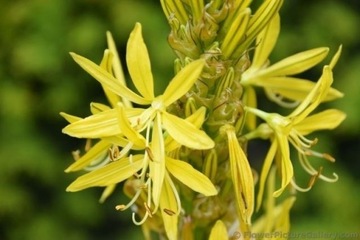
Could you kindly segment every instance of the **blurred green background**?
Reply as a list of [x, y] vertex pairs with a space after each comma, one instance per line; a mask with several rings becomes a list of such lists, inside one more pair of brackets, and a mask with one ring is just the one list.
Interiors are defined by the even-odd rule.
[[[169, 30], [158, 0], [79, 0], [75, 1], [53, 0], [16, 0], [12, 1], [0, 0], [0, 162], [0, 239], [65, 239], [69, 240], [96, 239], [141, 239], [140, 228], [132, 225], [130, 211], [118, 213], [114, 209], [114, 205], [126, 202], [120, 189], [104, 204], [97, 203], [102, 189], [91, 189], [77, 193], [66, 193], [65, 188], [77, 175], [64, 173], [64, 169], [72, 162], [71, 151], [83, 147], [84, 142], [64, 135], [60, 131], [67, 123], [59, 115], [60, 111], [81, 116], [89, 115], [89, 103], [93, 101], [106, 102], [99, 85], [74, 63], [67, 52], [73, 51], [99, 63], [106, 45], [105, 31], [111, 30], [123, 56], [127, 38], [135, 23], [142, 22], [145, 40], [149, 49], [153, 70], [161, 90], [172, 74], [174, 56], [166, 41]], [[332, 232], [349, 232], [360, 231], [360, 178], [359, 173], [360, 159], [360, 44], [358, 36], [360, 27], [359, 2], [355, 0], [349, 1], [333, 0], [292, 0], [285, 3], [281, 11], [282, 21], [282, 32], [272, 58], [278, 59], [306, 49], [322, 46], [329, 46], [333, 55], [341, 43], [344, 47], [343, 54], [335, 70], [335, 86], [347, 96], [326, 106], [340, 108], [348, 114], [346, 121], [336, 131], [320, 133], [320, 142], [317, 147], [331, 152], [337, 159], [336, 164], [327, 164], [318, 159], [313, 160], [324, 166], [326, 173], [336, 172], [341, 178], [337, 183], [329, 184], [319, 181], [310, 193], [299, 194], [292, 212], [292, 231], [297, 232], [315, 231]], [[309, 73], [314, 80], [319, 76], [320, 67]]]

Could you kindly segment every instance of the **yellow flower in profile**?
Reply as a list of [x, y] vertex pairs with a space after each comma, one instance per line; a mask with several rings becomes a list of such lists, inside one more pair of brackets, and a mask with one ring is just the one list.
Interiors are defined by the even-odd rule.
[[[284, 59], [276, 63], [269, 65], [268, 59], [270, 54], [275, 46], [280, 29], [280, 18], [277, 14], [264, 30], [258, 35], [253, 59], [251, 65], [242, 75], [241, 82], [243, 86], [254, 86], [263, 87], [270, 99], [276, 102], [286, 104], [283, 100], [284, 98], [295, 101], [301, 101], [306, 97], [308, 93], [315, 85], [312, 81], [295, 77], [289, 77], [305, 71], [313, 67], [322, 61], [327, 56], [329, 49], [325, 47], [316, 48], [298, 53]], [[327, 96], [322, 100], [332, 100], [343, 96], [344, 95], [335, 89], [331, 88], [330, 89]], [[335, 65], [341, 51], [341, 47], [338, 52], [334, 57], [332, 65]]]
[[[263, 166], [260, 179], [260, 186], [257, 203], [261, 202], [265, 181], [277, 150], [279, 153], [279, 162], [276, 162], [281, 173], [281, 188], [274, 192], [274, 196], [278, 196], [283, 192], [285, 188], [291, 181], [293, 177], [293, 169], [290, 157], [289, 143], [291, 143], [301, 155], [319, 155], [309, 149], [316, 143], [317, 140], [309, 140], [303, 136], [317, 130], [328, 129], [332, 129], [338, 126], [345, 118], [345, 114], [337, 110], [328, 110], [309, 116], [310, 113], [322, 102], [329, 92], [333, 79], [332, 72], [330, 66], [325, 66], [321, 77], [314, 87], [304, 100], [292, 113], [285, 117], [275, 113], [267, 113], [261, 110], [248, 107], [244, 107], [247, 112], [252, 113], [266, 121], [266, 124], [261, 124], [255, 132], [248, 134], [255, 136], [265, 138], [272, 138], [273, 141]], [[311, 164], [304, 163], [310, 166], [305, 168], [310, 174], [314, 174], [318, 177], [325, 179], [318, 171], [310, 168]], [[331, 158], [326, 155], [321, 156], [325, 158]]]
[[[313, 67], [322, 61], [327, 56], [329, 49], [325, 47], [316, 48], [298, 53], [288, 57], [280, 61], [270, 65], [268, 58], [274, 47], [277, 41], [278, 35], [280, 31], [280, 18], [278, 14], [268, 23], [266, 28], [257, 36], [255, 49], [251, 65], [241, 76], [241, 83], [245, 88], [244, 101], [247, 106], [255, 108], [257, 107], [255, 92], [254, 87], [262, 87], [269, 99], [284, 107], [296, 107], [299, 103], [305, 99], [307, 95], [316, 84], [309, 80], [297, 77], [296, 75], [305, 71]], [[343, 96], [343, 94], [334, 88], [330, 88], [327, 95], [322, 101], [329, 101]], [[341, 53], [341, 46], [338, 51], [334, 56], [329, 67], [334, 67]], [[250, 128], [254, 129], [256, 124], [253, 117], [249, 117], [247, 122]]]

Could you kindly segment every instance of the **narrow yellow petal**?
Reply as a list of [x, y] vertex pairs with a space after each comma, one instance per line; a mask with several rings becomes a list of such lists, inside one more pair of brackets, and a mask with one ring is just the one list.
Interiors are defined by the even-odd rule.
[[206, 196], [212, 196], [217, 194], [217, 190], [211, 181], [203, 174], [194, 168], [189, 164], [183, 161], [174, 159], [166, 156], [166, 167], [169, 172], [177, 179], [184, 184], [193, 190], [197, 192], [201, 193]]
[[90, 102], [90, 110], [92, 114], [96, 114], [100, 112], [101, 112], [111, 109], [109, 106], [105, 105], [106, 104], [92, 102], [91, 104]]
[[127, 45], [127, 49], [126, 60], [130, 76], [136, 88], [145, 99], [152, 100], [154, 96], [153, 78], [151, 70], [151, 66], [148, 51], [143, 39], [141, 30], [142, 30], [140, 23], [136, 23], [134, 30], [131, 33]]
[[[274, 232], [278, 232], [287, 233], [290, 231], [290, 211], [296, 199], [294, 196], [292, 196], [283, 201], [280, 205], [276, 207], [274, 212], [276, 213], [276, 216], [273, 218], [276, 219]], [[281, 240], [284, 238], [280, 237], [279, 237], [275, 239]]]
[[105, 70], [91, 61], [81, 56], [74, 53], [70, 53], [74, 60], [87, 72], [98, 81], [116, 94], [133, 102], [143, 105], [150, 104], [151, 100], [143, 98], [132, 91], [122, 84], [119, 80], [115, 78], [109, 73]]
[[340, 57], [342, 50], [342, 45], [340, 45], [337, 52], [335, 54], [331, 60], [330, 64], [329, 65], [332, 70], [335, 66], [337, 62]]
[[162, 119], [164, 127], [169, 134], [173, 138], [182, 145], [186, 146], [193, 149], [210, 149], [214, 147], [214, 141], [203, 131], [199, 129], [189, 122], [174, 115], [172, 115], [166, 112], [163, 112], [163, 119]]
[[229, 240], [227, 230], [225, 225], [221, 220], [217, 220], [215, 224], [212, 228], [210, 233], [209, 240]]
[[[126, 82], [122, 66], [121, 61], [119, 57], [115, 42], [114, 41], [111, 33], [109, 31], [105, 34], [107, 35], [107, 40], [108, 48], [112, 54], [113, 55], [112, 62], [112, 70], [115, 77], [119, 82], [125, 86], [126, 86]], [[121, 100], [126, 107], [131, 107], [132, 105], [130, 101], [126, 98], [121, 98]], [[113, 105], [115, 102], [115, 98], [110, 99], [109, 100]]]
[[333, 75], [330, 67], [328, 66], [324, 66], [322, 75], [314, 87], [308, 95], [303, 101], [288, 117], [293, 117], [293, 123], [296, 124], [300, 122], [312, 112], [323, 100], [328, 94], [331, 85], [333, 81]]
[[278, 142], [280, 150], [280, 166], [278, 166], [279, 171], [280, 169], [281, 175], [281, 185], [280, 189], [276, 190], [273, 195], [275, 197], [279, 197], [288, 185], [293, 177], [293, 167], [290, 158], [289, 144], [287, 138], [287, 136], [280, 134], [276, 134], [275, 132], [276, 136], [276, 139]]
[[259, 77], [270, 77], [279, 76], [292, 75], [300, 73], [314, 66], [324, 59], [327, 55], [329, 51], [329, 48], [321, 47], [323, 48], [318, 48], [301, 52], [286, 58], [276, 63], [265, 69], [258, 72], [257, 75]]
[[179, 72], [176, 75], [171, 81], [165, 90], [163, 95], [164, 103], [165, 106], [168, 106], [186, 94], [191, 88], [197, 80], [201, 73], [205, 62], [203, 59], [193, 61], [186, 66]]
[[161, 213], [167, 237], [171, 240], [176, 240], [178, 236], [178, 207], [176, 198], [173, 191], [174, 189], [170, 186], [169, 181], [171, 181], [170, 177], [166, 174], [162, 190], [160, 197], [160, 203]]
[[136, 146], [141, 148], [145, 148], [146, 142], [145, 138], [139, 133], [132, 128], [128, 119], [125, 113], [124, 107], [119, 105], [118, 106], [117, 108], [118, 112], [118, 123], [122, 133], [126, 136], [128, 140], [134, 144]]
[[278, 37], [280, 30], [280, 17], [277, 13], [274, 17], [263, 31], [258, 35], [257, 39], [257, 43], [252, 63], [251, 68], [259, 69], [264, 66], [264, 65], [268, 59], [268, 58], [274, 47]]
[[67, 187], [66, 191], [73, 192], [82, 190], [91, 187], [99, 186], [102, 187], [121, 182], [130, 177], [135, 173], [141, 169], [142, 165], [142, 160], [144, 156], [142, 155], [136, 155], [131, 157], [121, 159], [117, 161], [111, 163], [101, 168], [88, 173], [83, 175], [78, 178]]
[[149, 174], [152, 181], [152, 198], [155, 206], [153, 212], [155, 212], [159, 205], [160, 197], [162, 189], [165, 173], [165, 151], [163, 135], [161, 125], [161, 116], [158, 112], [155, 118], [152, 132], [151, 149], [154, 159], [150, 159], [149, 164], [150, 171]]
[[[100, 68], [101, 67], [109, 73], [112, 74], [113, 56], [112, 52], [108, 50], [105, 50], [103, 58], [100, 64]], [[113, 107], [116, 106], [117, 102], [120, 101], [120, 97], [106, 87], [107, 86], [102, 85], [104, 92], [109, 102]]]
[[323, 130], [327, 129], [330, 130], [335, 128], [346, 118], [346, 114], [338, 110], [334, 109], [329, 109], [319, 113], [309, 116], [302, 121], [298, 124], [293, 127], [300, 133], [300, 134], [305, 135], [312, 133], [314, 131]]
[[108, 186], [104, 189], [104, 190], [99, 200], [100, 203], [104, 203], [109, 196], [113, 193], [116, 187], [116, 184], [112, 184]]
[[234, 130], [231, 126], [226, 131], [228, 139], [229, 156], [230, 164], [230, 168], [232, 180], [234, 188], [237, 205], [240, 212], [240, 216], [246, 224], [251, 224], [251, 218], [253, 213], [254, 207], [254, 183], [252, 171], [250, 165], [246, 156], [244, 152], [240, 146]]
[[[205, 107], [201, 107], [195, 112], [193, 114], [186, 118], [186, 122], [187, 121], [192, 124], [197, 128], [200, 128], [202, 125], [205, 119], [206, 108]], [[171, 136], [167, 136], [165, 140], [165, 148], [167, 152], [170, 152], [181, 146], [181, 144], [173, 139]]]
[[[304, 100], [311, 90], [315, 87], [315, 83], [309, 80], [297, 78], [289, 77], [270, 77], [272, 78], [257, 79], [254, 83], [255, 85], [263, 87], [286, 98], [291, 100], [300, 101]], [[330, 88], [328, 93], [322, 101], [330, 101], [339, 98], [343, 97], [344, 94], [333, 88]]]
[[118, 124], [117, 113], [116, 109], [111, 109], [106, 111], [93, 115], [72, 123], [65, 127], [62, 132], [71, 136], [79, 138], [100, 138], [120, 134], [121, 132]]
[[60, 114], [64, 119], [70, 123], [73, 123], [82, 119], [82, 118], [75, 116], [62, 112], [60, 112]]
[[113, 39], [112, 34], [108, 31], [106, 32], [108, 48], [112, 54], [113, 55], [112, 62], [112, 69], [117, 80], [118, 79], [121, 84], [126, 85], [126, 83], [122, 67], [121, 63], [116, 46], [116, 45]]
[[103, 140], [100, 140], [100, 141], [90, 148], [91, 149], [82, 156], [82, 157], [77, 160], [66, 169], [65, 172], [69, 172], [81, 170], [82, 169], [89, 165], [91, 162], [95, 161], [100, 158], [104, 158], [107, 157], [108, 149], [109, 149], [111, 145], [110, 143]]
[[263, 199], [263, 197], [266, 181], [266, 180], [271, 168], [278, 145], [277, 141], [275, 140], [276, 141], [272, 141], [271, 145], [264, 161], [262, 168], [260, 177], [259, 188], [257, 196], [256, 212], [257, 211], [260, 209]]

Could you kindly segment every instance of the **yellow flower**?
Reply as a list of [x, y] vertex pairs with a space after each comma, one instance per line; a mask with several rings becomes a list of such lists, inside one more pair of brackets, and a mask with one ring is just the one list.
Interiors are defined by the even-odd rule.
[[[101, 83], [103, 87], [118, 96], [140, 105], [151, 105], [147, 108], [133, 108], [130, 103], [125, 106], [124, 102], [119, 102], [112, 108], [104, 108], [100, 111], [86, 118], [71, 122], [62, 132], [78, 138], [98, 138], [102, 139], [98, 144], [100, 148], [103, 141], [112, 143], [123, 148], [116, 159], [108, 164], [78, 178], [66, 189], [70, 191], [78, 191], [88, 187], [113, 185], [133, 176], [139, 178], [139, 189], [133, 198], [127, 206], [119, 205], [118, 209], [123, 210], [132, 205], [136, 200], [141, 192], [147, 189], [148, 198], [144, 205], [146, 212], [144, 218], [138, 223], [133, 215], [134, 223], [140, 224], [157, 211], [159, 206], [164, 209], [163, 217], [167, 218], [169, 214], [174, 212], [172, 220], [165, 223], [165, 229], [169, 235], [174, 235], [177, 229], [176, 219], [181, 208], [177, 191], [169, 176], [168, 171], [174, 177], [192, 189], [207, 196], [214, 195], [218, 193], [209, 179], [186, 162], [168, 157], [166, 153], [182, 145], [195, 149], [209, 149], [214, 147], [214, 141], [199, 129], [205, 119], [205, 108], [200, 108], [187, 119], [183, 119], [167, 112], [166, 108], [188, 92], [201, 73], [204, 64], [204, 60], [193, 61], [183, 68], [171, 81], [163, 94], [155, 97], [153, 89], [153, 80], [148, 53], [141, 34], [141, 25], [137, 23], [130, 36], [127, 47], [127, 64], [131, 78], [140, 95], [135, 93], [101, 66], [99, 66], [87, 59], [72, 53], [74, 60], [93, 77]], [[144, 150], [144, 154], [131, 155], [125, 158], [131, 149], [138, 150]], [[96, 152], [97, 147], [92, 152]], [[86, 164], [82, 160], [82, 165]]]
[[[269, 23], [265, 29], [257, 36], [255, 50], [251, 66], [241, 75], [241, 84], [245, 87], [244, 102], [247, 106], [256, 108], [256, 97], [253, 87], [262, 87], [269, 99], [284, 107], [294, 107], [305, 98], [310, 91], [314, 87], [315, 83], [309, 80], [293, 76], [309, 69], [321, 62], [327, 55], [330, 49], [323, 47], [317, 48], [301, 52], [286, 58], [270, 66], [268, 58], [276, 43], [280, 29], [280, 18], [278, 13]], [[329, 101], [343, 96], [343, 94], [336, 89], [330, 88], [326, 97], [321, 101]], [[334, 67], [341, 53], [341, 46], [331, 61], [330, 68]], [[248, 124], [251, 129], [255, 129], [255, 120], [251, 116], [248, 120]]]
[[[279, 162], [277, 164], [281, 173], [281, 188], [274, 192], [274, 196], [279, 196], [291, 181], [293, 176], [293, 167], [290, 159], [289, 142], [293, 145], [301, 155], [319, 155], [309, 149], [318, 141], [316, 140], [309, 140], [303, 136], [317, 130], [328, 129], [332, 129], [338, 126], [345, 118], [345, 114], [337, 110], [328, 110], [309, 116], [309, 115], [324, 99], [327, 95], [333, 81], [332, 72], [330, 66], [325, 66], [321, 77], [314, 87], [304, 100], [292, 113], [285, 117], [275, 113], [267, 113], [263, 111], [248, 107], [244, 107], [247, 112], [252, 113], [266, 121], [266, 124], [261, 124], [255, 132], [249, 134], [248, 137], [255, 136], [265, 138], [271, 138], [273, 142], [264, 162], [260, 179], [260, 187], [257, 202], [261, 202], [265, 181], [276, 152], [279, 151]], [[317, 177], [325, 179], [319, 172], [310, 167], [304, 169]], [[334, 160], [327, 155], [320, 155], [324, 158]], [[302, 158], [301, 161], [305, 161], [306, 158]], [[335, 174], [335, 180], [338, 178]], [[306, 162], [306, 164], [311, 165]]]

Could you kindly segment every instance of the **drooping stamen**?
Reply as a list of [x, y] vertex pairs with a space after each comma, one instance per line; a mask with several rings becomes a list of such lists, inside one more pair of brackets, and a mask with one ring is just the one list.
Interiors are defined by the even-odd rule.
[[300, 187], [295, 181], [293, 177], [291, 180], [291, 184], [295, 189], [296, 190], [300, 192], [306, 192], [308, 191], [313, 187], [309, 186], [306, 188]]
[[137, 221], [135, 218], [136, 213], [134, 211], [132, 214], [132, 220], [135, 225], [142, 225], [147, 219], [149, 215], [149, 213], [150, 212], [146, 211], [144, 217], [141, 219], [143, 220]]

